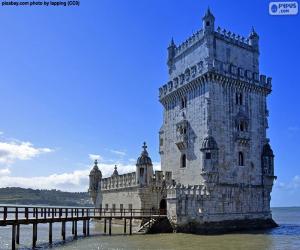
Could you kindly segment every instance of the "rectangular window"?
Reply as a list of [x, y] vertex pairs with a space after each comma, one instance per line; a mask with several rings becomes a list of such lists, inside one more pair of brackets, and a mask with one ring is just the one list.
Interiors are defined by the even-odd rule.
[[163, 146], [163, 138], [160, 138], [160, 146]]
[[115, 213], [116, 208], [116, 204], [113, 204], [112, 207], [112, 208]]
[[132, 208], [132, 204], [129, 204], [128, 207], [130, 211]]
[[105, 204], [105, 209], [108, 210], [108, 204]]
[[120, 204], [120, 209], [122, 212], [123, 208], [123, 204]]

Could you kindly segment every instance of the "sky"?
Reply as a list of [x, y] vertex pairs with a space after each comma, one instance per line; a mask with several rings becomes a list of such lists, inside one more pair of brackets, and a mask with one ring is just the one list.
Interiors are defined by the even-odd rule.
[[71, 191], [87, 191], [88, 175], [94, 159], [99, 159], [100, 167], [105, 177], [111, 174], [116, 163], [120, 173], [135, 170], [135, 162], [141, 151], [142, 142], [146, 141], [149, 153], [156, 169], [160, 168], [160, 158], [158, 152], [158, 131], [162, 122], [162, 108], [158, 100], [158, 88], [167, 82], [167, 47], [172, 37], [178, 45], [194, 32], [201, 29], [203, 15], [208, 5], [216, 18], [216, 25], [246, 37], [254, 26], [260, 37], [260, 72], [273, 77], [273, 91], [268, 99], [268, 108], [270, 112], [268, 133], [275, 156], [275, 172], [278, 177], [272, 193], [272, 206], [300, 206], [300, 145], [300, 117], [299, 113], [300, 103], [300, 78], [299, 69], [300, 47], [299, 16], [270, 16], [268, 12], [269, 1], [257, 0], [238, 1], [176, 0], [90, 0], [82, 1], [80, 7], [0, 7], [0, 187], [13, 186], [56, 189]]

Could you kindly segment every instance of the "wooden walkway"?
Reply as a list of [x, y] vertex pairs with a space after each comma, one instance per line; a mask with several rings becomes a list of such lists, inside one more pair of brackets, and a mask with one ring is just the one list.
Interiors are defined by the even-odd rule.
[[52, 227], [53, 223], [61, 223], [61, 234], [62, 240], [66, 240], [66, 222], [72, 222], [72, 234], [76, 240], [77, 236], [77, 225], [78, 221], [82, 221], [83, 225], [83, 236], [90, 236], [90, 219], [104, 220], [104, 233], [107, 234], [107, 226], [108, 228], [108, 234], [112, 235], [112, 219], [124, 220], [124, 234], [127, 234], [127, 229], [129, 226], [129, 234], [132, 235], [132, 220], [137, 219], [150, 221], [153, 220], [166, 217], [165, 212], [161, 210], [131, 209], [111, 209], [80, 207], [48, 207], [26, 206], [0, 206], [0, 226], [12, 226], [11, 248], [16, 250], [16, 244], [20, 244], [20, 226], [31, 224], [32, 226], [32, 248], [36, 247], [37, 241], [37, 224], [48, 223], [49, 225], [49, 244], [52, 244]]

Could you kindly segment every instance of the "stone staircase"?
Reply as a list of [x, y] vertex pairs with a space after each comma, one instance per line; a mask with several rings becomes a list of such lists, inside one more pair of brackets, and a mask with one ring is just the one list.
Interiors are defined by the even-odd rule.
[[142, 224], [140, 227], [137, 231], [137, 233], [146, 234], [154, 223], [158, 221], [156, 220], [158, 219], [152, 218], [151, 219], [143, 223]]

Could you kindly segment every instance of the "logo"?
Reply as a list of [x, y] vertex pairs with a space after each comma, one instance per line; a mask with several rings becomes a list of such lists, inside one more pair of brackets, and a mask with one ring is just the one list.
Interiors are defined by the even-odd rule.
[[270, 2], [269, 5], [269, 14], [272, 15], [297, 15], [298, 13], [298, 2], [294, 1], [295, 2]]

